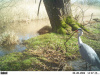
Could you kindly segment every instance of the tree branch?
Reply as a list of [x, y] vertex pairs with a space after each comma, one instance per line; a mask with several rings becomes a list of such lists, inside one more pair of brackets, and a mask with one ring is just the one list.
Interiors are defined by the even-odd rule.
[[41, 2], [43, 0], [40, 0], [38, 8], [37, 17], [39, 14], [39, 13]]

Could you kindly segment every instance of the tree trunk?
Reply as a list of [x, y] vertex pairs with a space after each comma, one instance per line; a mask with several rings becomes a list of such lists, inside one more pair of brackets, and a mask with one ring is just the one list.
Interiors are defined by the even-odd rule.
[[69, 8], [71, 8], [70, 4], [70, 0], [43, 0], [47, 13], [49, 17], [52, 28], [53, 33], [54, 32], [57, 32], [57, 30], [60, 26], [61, 28], [61, 17], [66, 15], [67, 16], [71, 16], [71, 9]]

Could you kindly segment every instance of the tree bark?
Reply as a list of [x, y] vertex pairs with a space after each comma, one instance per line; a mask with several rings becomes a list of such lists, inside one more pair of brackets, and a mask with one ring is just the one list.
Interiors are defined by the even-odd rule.
[[[57, 32], [57, 30], [60, 26], [61, 28], [61, 18], [63, 15], [70, 16], [71, 16], [71, 9], [69, 8], [71, 8], [70, 4], [70, 0], [43, 0], [47, 13], [49, 17], [52, 28], [52, 29], [53, 32]], [[66, 4], [67, 2], [67, 6]], [[68, 3], [69, 3], [69, 4], [68, 5]]]

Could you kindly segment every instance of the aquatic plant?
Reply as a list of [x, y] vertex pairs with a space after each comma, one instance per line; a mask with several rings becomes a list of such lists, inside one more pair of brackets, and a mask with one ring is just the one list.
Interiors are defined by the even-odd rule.
[[19, 39], [18, 40], [18, 36], [12, 31], [13, 32], [7, 31], [3, 33], [0, 35], [0, 45], [8, 45], [17, 44]]

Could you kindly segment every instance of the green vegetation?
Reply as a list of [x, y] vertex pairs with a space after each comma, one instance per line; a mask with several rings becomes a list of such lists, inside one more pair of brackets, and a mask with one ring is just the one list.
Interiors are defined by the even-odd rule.
[[[47, 34], [41, 35], [34, 38], [32, 38], [28, 40], [27, 40], [23, 43], [25, 44], [27, 48], [28, 49], [21, 53], [20, 52], [12, 53], [9, 54], [2, 57], [0, 57], [0, 70], [7, 71], [23, 71], [21, 70], [36, 71], [38, 70], [43, 71], [48, 71], [53, 70], [51, 71], [64, 70], [68, 70], [66, 71], [72, 70], [70, 71], [75, 70], [72, 67], [67, 64], [67, 61], [72, 60], [74, 60], [80, 57], [78, 46], [77, 39], [77, 34], [74, 34], [72, 38], [66, 42], [65, 41], [72, 35], [64, 35], [53, 33], [49, 33]], [[100, 51], [97, 51], [100, 49], [99, 45], [100, 47], [99, 37], [94, 37], [92, 36], [94, 35], [86, 32], [83, 33], [85, 34], [81, 37], [83, 42], [89, 45], [95, 50], [96, 50], [97, 53], [100, 57]], [[90, 31], [92, 31], [92, 29], [93, 28], [96, 30], [95, 34], [94, 36], [100, 34], [99, 32], [98, 34], [99, 29], [97, 29], [93, 27], [92, 27], [91, 26], [91, 30], [89, 28], [89, 32]], [[90, 38], [86, 37], [88, 35], [88, 33]]]
[[95, 34], [100, 34], [100, 23], [96, 23], [93, 25], [90, 26], [92, 27], [87, 26], [87, 27], [89, 31], [94, 33]]
[[[74, 70], [72, 66], [66, 63], [70, 60], [75, 60], [81, 57], [80, 56], [78, 49], [79, 50], [78, 46], [77, 33], [75, 33], [68, 41], [66, 40], [70, 37], [74, 30], [78, 30], [76, 29], [81, 28], [84, 30], [84, 35], [81, 37], [83, 42], [91, 46], [96, 51], [100, 58], [100, 40], [99, 34], [100, 36], [100, 24], [97, 24], [90, 27], [90, 26], [85, 27], [74, 20], [72, 17], [68, 16], [61, 20], [62, 25], [58, 28], [57, 32], [61, 34], [51, 33], [49, 33], [35, 37], [25, 41], [24, 42], [23, 44], [26, 45], [27, 49], [21, 53], [22, 52], [17, 52], [11, 53], [7, 55], [0, 57], [0, 70], [3, 71], [41, 71], [63, 71], [72, 71]], [[26, 2], [23, 0], [16, 3], [14, 0], [11, 4], [12, 5], [14, 4], [15, 6], [10, 8], [10, 6], [5, 9], [1, 9], [0, 14], [0, 28], [2, 29], [0, 33], [0, 45], [4, 45], [7, 46], [15, 44], [19, 43], [18, 42], [18, 37], [14, 32], [10, 32], [8, 31], [6, 30], [6, 26], [15, 23], [19, 25], [21, 25], [18, 23], [28, 23], [36, 19], [46, 18], [48, 16], [45, 16], [46, 13], [44, 9], [46, 8], [44, 7], [42, 7], [42, 12], [38, 18], [37, 15], [37, 6], [38, 2], [35, 3], [35, 0], [33, 1]], [[93, 33], [86, 33], [88, 32], [92, 31], [91, 32]], [[6, 6], [2, 4], [2, 3], [0, 4], [4, 6]], [[7, 31], [6, 32], [4, 32], [5, 30]], [[8, 1], [7, 4], [9, 4]], [[16, 10], [17, 8], [17, 12]]]
[[[2, 57], [0, 57], [0, 70], [3, 71], [40, 71], [38, 70], [43, 71], [52, 71], [63, 70], [70, 71], [74, 70], [71, 65], [69, 65], [68, 66], [67, 61], [72, 60], [78, 59], [80, 57], [78, 46], [77, 33], [75, 33], [66, 43], [66, 40], [72, 35], [64, 35], [53, 33], [46, 33], [48, 34], [44, 34], [30, 39], [25, 41], [24, 44], [25, 44], [27, 48], [28, 49], [21, 53], [19, 52], [11, 53]], [[100, 38], [98, 35], [100, 35], [99, 30], [100, 24], [96, 24], [94, 28], [94, 26], [91, 26], [91, 28], [87, 26], [87, 28], [90, 28], [89, 31], [93, 31], [93, 33], [92, 34], [88, 33], [85, 30], [83, 36], [81, 37], [83, 42], [89, 45], [95, 50], [96, 50], [96, 51], [100, 58], [100, 51], [98, 51], [100, 48], [100, 42], [99, 38]], [[65, 27], [64, 25], [63, 27]], [[88, 34], [88, 38], [87, 36]]]
[[[16, 53], [12, 53], [2, 57], [0, 57], [0, 65], [1, 70], [16, 70], [14, 71], [19, 70], [62, 70], [62, 67], [61, 66], [65, 67], [66, 66], [62, 66], [65, 64], [67, 65], [65, 69], [63, 70], [72, 70], [74, 69], [70, 66], [68, 66], [65, 62], [67, 62], [69, 60], [76, 59], [78, 55], [79, 55], [77, 51], [78, 49], [77, 43], [77, 39], [74, 35], [66, 44], [67, 48], [67, 51], [65, 46], [64, 44], [66, 40], [70, 35], [66, 36], [68, 35], [62, 35], [53, 33], [49, 33], [47, 34], [46, 34], [32, 38], [28, 40], [26, 40], [24, 44], [26, 44], [27, 48], [27, 50], [22, 53], [18, 52]], [[74, 39], [74, 43], [73, 41]]]
[[86, 28], [90, 31], [89, 35], [88, 33], [84, 33], [84, 35], [82, 37], [83, 42], [84, 42], [90, 46], [96, 51], [100, 58], [100, 50], [99, 52], [100, 48], [100, 23], [96, 23], [90, 26], [86, 26]]
[[62, 23], [61, 27], [58, 28], [57, 32], [61, 34], [71, 34], [72, 32], [73, 31], [78, 30], [76, 29], [81, 28], [86, 31], [89, 32], [89, 30], [87, 29], [82, 25], [73, 19], [72, 17], [68, 16], [66, 19], [66, 16], [63, 20], [62, 18], [61, 24]]
[[[48, 33], [50, 34], [46, 34], [33, 38], [26, 41], [25, 42], [25, 43], [29, 43], [25, 45], [29, 48], [38, 49], [42, 48], [40, 49], [44, 48], [48, 48], [53, 49], [55, 50], [57, 47], [57, 45], [60, 49], [61, 50], [66, 51], [66, 49], [64, 44], [66, 40], [66, 39], [70, 38], [68, 37], [72, 35], [64, 35], [53, 33]], [[67, 51], [70, 51], [72, 49], [69, 50], [69, 46], [71, 46], [74, 39], [75, 42], [73, 43], [73, 47], [77, 46], [77, 37], [76, 39], [74, 35], [71, 39], [72, 40], [70, 40], [65, 44], [68, 46], [68, 50]]]

